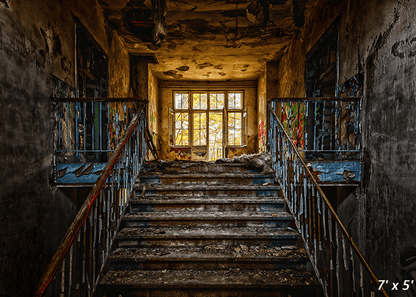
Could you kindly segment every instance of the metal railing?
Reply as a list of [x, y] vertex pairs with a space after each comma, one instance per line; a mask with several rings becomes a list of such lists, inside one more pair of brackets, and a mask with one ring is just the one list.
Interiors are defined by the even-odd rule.
[[378, 290], [379, 282], [361, 253], [343, 225], [324, 193], [311, 173], [296, 146], [278, 117], [273, 107], [273, 103], [269, 102], [268, 105], [270, 124], [268, 133], [270, 150], [272, 154], [273, 166], [289, 209], [293, 216], [298, 230], [302, 238], [318, 280], [322, 286], [325, 296], [374, 296], [378, 293], [384, 296], [388, 296], [384, 289]]
[[99, 162], [106, 163], [111, 152], [113, 152], [120, 138], [123, 134], [134, 115], [137, 105], [141, 101], [137, 98], [55, 98], [57, 111], [57, 125], [56, 146], [55, 150], [58, 155], [64, 157], [65, 161], [70, 163], [85, 162]]
[[43, 295], [48, 296], [91, 296], [95, 290], [101, 276], [117, 230], [120, 224], [122, 216], [129, 202], [135, 180], [141, 169], [147, 150], [147, 146], [145, 138], [146, 125], [145, 108], [147, 101], [142, 101], [139, 110], [130, 123], [84, 203], [57, 250], [40, 281], [34, 295], [39, 297]]
[[272, 108], [279, 117], [289, 135], [298, 149], [302, 150], [304, 158], [309, 159], [344, 160], [359, 160], [361, 155], [360, 111], [360, 97], [354, 97], [342, 98], [334, 97], [321, 97], [317, 98], [274, 98], [272, 101]]

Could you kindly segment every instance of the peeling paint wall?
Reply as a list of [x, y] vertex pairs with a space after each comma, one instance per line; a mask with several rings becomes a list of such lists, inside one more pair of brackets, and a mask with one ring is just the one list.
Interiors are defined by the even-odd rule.
[[121, 51], [118, 38], [108, 29], [101, 9], [95, 0], [71, 0], [67, 1], [33, 0], [0, 2], [0, 124], [2, 138], [0, 156], [1, 178], [0, 199], [0, 296], [29, 296], [38, 279], [43, 272], [76, 213], [76, 207], [69, 198], [51, 184], [53, 156], [53, 131], [56, 123], [53, 117], [52, 88], [52, 76], [55, 76], [69, 85], [75, 88], [75, 26], [73, 16], [77, 17], [108, 54], [110, 65], [110, 96], [124, 96], [128, 91], [128, 82], [113, 78], [129, 71], [124, 64], [127, 51]]
[[268, 149], [266, 148], [267, 138], [267, 82], [267, 70], [265, 65], [262, 71], [258, 80], [257, 91], [257, 97], [258, 119], [258, 152], [264, 152]]
[[158, 80], [151, 69], [150, 64], [149, 66], [148, 89], [149, 94], [148, 98], [149, 102], [148, 113], [148, 126], [155, 146], [158, 150], [158, 99], [159, 101], [158, 94], [159, 90], [158, 85]]
[[[370, 264], [378, 278], [401, 283], [406, 279], [412, 279], [410, 266], [406, 266], [406, 258], [411, 256], [416, 246], [414, 226], [416, 179], [416, 120], [415, 113], [416, 73], [415, 58], [416, 22], [414, 16], [416, 5], [415, 1], [398, 1], [392, 0], [374, 1], [345, 0], [340, 2], [332, 1], [307, 1], [314, 6], [301, 33], [286, 50], [280, 60], [279, 79], [279, 96], [305, 96], [304, 65], [306, 54], [335, 19], [339, 16], [339, 75], [337, 84], [341, 84], [359, 73], [364, 73], [364, 91], [362, 113], [361, 112], [364, 151], [362, 181], [361, 187], [339, 205], [338, 212]], [[403, 291], [391, 291], [391, 284], [388, 290], [390, 296], [405, 296]]]
[[257, 153], [258, 145], [257, 102], [257, 81], [227, 82], [198, 82], [176, 81], [159, 81], [159, 133], [160, 157], [165, 160], [195, 160], [200, 158], [195, 157], [189, 148], [174, 148], [169, 145], [169, 112], [168, 107], [172, 108], [172, 96], [174, 90], [225, 90], [229, 89], [236, 90], [243, 90], [245, 95], [245, 105], [248, 115], [247, 146], [242, 148], [233, 148], [228, 151], [228, 157], [232, 157], [236, 155]]
[[267, 149], [266, 144], [267, 146], [267, 102], [271, 101], [272, 99], [277, 97], [278, 93], [279, 85], [278, 77], [279, 69], [279, 65], [278, 61], [271, 61], [266, 63], [262, 71], [258, 80], [257, 94], [258, 122], [258, 133], [259, 137], [258, 144], [258, 148], [259, 152], [265, 152]]

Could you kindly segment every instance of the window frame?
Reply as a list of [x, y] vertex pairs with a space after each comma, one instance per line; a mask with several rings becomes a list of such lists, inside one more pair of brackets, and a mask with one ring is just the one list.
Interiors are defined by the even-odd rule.
[[[174, 148], [181, 148], [204, 147], [209, 148], [209, 116], [210, 112], [222, 112], [223, 120], [223, 140], [222, 138], [223, 156], [226, 148], [235, 148], [246, 147], [246, 140], [247, 132], [246, 128], [247, 124], [247, 109], [245, 105], [245, 93], [244, 89], [236, 89], [232, 88], [226, 89], [194, 89], [188, 88], [186, 89], [174, 89], [172, 92], [172, 108], [169, 108], [171, 116], [170, 139], [170, 146]], [[176, 141], [175, 136], [175, 114], [179, 112], [188, 113], [188, 145], [175, 145]], [[228, 127], [228, 121], [229, 113], [241, 113], [241, 144], [229, 144], [228, 139], [229, 132]], [[194, 145], [194, 114], [198, 113], [206, 113], [206, 125], [205, 123], [206, 134], [205, 145]], [[206, 109], [194, 109], [193, 102], [193, 93], [207, 93], [207, 104]], [[175, 109], [175, 93], [188, 93], [188, 109]], [[211, 109], [210, 98], [211, 94], [217, 94], [222, 92], [224, 95], [224, 106], [220, 109]], [[241, 108], [235, 109], [229, 109], [229, 93], [241, 93]]]

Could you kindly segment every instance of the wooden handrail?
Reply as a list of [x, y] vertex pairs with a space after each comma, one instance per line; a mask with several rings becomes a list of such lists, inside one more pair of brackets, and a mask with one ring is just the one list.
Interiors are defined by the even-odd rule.
[[[292, 147], [293, 150], [301, 162], [308, 175], [309, 175], [331, 213], [340, 227], [342, 231], [351, 245], [358, 256], [360, 261], [365, 267], [368, 272], [377, 285], [380, 282], [371, 269], [369, 265], [351, 237], [339, 218], [328, 199], [321, 188], [318, 184], [314, 176], [308, 167], [306, 163], [296, 147], [277, 116], [271, 105], [271, 102], [268, 102], [268, 107], [270, 111], [271, 111], [275, 118], [277, 123]], [[384, 287], [380, 290], [385, 297], [388, 297], [388, 295], [384, 289]]]
[[93, 205], [100, 191], [103, 187], [115, 163], [131, 134], [141, 115], [144, 111], [145, 107], [148, 102], [147, 100], [142, 100], [142, 105], [139, 107], [139, 111], [130, 123], [127, 129], [107, 163], [86, 199], [60, 244], [52, 259], [47, 267], [46, 271], [41, 278], [35, 291], [34, 296], [41, 297], [52, 280], [65, 257], [71, 245], [83, 224], [88, 216]]

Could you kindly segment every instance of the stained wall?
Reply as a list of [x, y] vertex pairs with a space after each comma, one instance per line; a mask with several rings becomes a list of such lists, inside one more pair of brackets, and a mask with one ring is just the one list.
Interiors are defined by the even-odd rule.
[[76, 213], [76, 207], [70, 199], [53, 184], [52, 172], [54, 155], [53, 132], [56, 122], [53, 116], [52, 83], [52, 76], [55, 76], [70, 86], [75, 87], [75, 28], [74, 17], [78, 18], [109, 56], [109, 96], [126, 96], [129, 89], [129, 81], [120, 79], [119, 76], [129, 77], [129, 65], [124, 63], [129, 58], [116, 35], [108, 29], [101, 9], [95, 0], [84, 0], [54, 1], [50, 0], [16, 1], [0, 1], [0, 127], [1, 131], [0, 160], [0, 225], [0, 296], [29, 296], [40, 276], [43, 272]]

